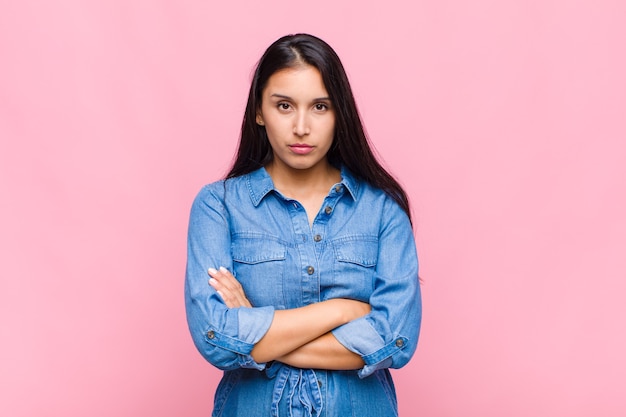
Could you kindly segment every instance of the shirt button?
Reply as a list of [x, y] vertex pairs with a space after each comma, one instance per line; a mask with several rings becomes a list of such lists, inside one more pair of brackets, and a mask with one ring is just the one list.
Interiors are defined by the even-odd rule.
[[399, 348], [403, 347], [404, 345], [404, 343], [402, 339], [397, 339], [395, 343], [395, 345]]
[[335, 191], [335, 192], [339, 193], [341, 191], [341, 187], [342, 186], [338, 185], [337, 186], [336, 185], [334, 189]]
[[307, 273], [310, 275], [312, 275], [314, 272], [315, 271], [313, 266], [308, 266], [307, 269]]
[[330, 215], [332, 211], [332, 207], [328, 206], [325, 209], [325, 213], [328, 215]]
[[322, 383], [321, 380], [317, 380], [318, 387], [321, 388], [322, 387]]
[[208, 339], [213, 339], [215, 338], [215, 334], [214, 331], [210, 330], [212, 331], [208, 331], [207, 334]]
[[314, 237], [314, 241], [316, 242], [320, 242], [322, 239], [321, 235], [317, 234]]

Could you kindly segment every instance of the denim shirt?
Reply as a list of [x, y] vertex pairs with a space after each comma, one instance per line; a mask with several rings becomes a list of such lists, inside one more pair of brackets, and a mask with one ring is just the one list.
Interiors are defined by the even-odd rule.
[[[234, 416], [300, 415], [305, 416], [334, 415], [338, 413], [365, 416], [398, 415], [395, 394], [388, 368], [399, 368], [407, 363], [416, 349], [421, 319], [421, 304], [416, 249], [409, 219], [402, 209], [382, 191], [356, 178], [346, 169], [341, 169], [342, 181], [331, 188], [311, 226], [304, 208], [298, 201], [287, 198], [278, 192], [265, 168], [249, 174], [213, 183], [202, 188], [192, 205], [189, 228], [185, 296], [188, 325], [194, 342], [201, 355], [225, 373], [216, 393], [213, 415]], [[334, 298], [348, 298], [370, 303], [371, 311], [368, 315], [335, 328], [332, 332], [340, 343], [363, 359], [364, 367], [356, 371], [334, 371], [301, 369], [278, 363], [256, 363], [250, 354], [254, 346], [269, 329], [275, 310], [291, 309]], [[208, 282], [207, 269], [222, 266], [229, 269], [241, 284], [253, 308], [228, 308]]]

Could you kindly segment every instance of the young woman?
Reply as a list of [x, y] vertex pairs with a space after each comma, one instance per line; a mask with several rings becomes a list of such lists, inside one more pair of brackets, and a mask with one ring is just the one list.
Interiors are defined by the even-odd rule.
[[226, 179], [204, 186], [193, 203], [190, 218], [185, 292], [188, 323], [196, 347], [211, 364], [225, 371], [215, 396], [213, 416], [397, 416], [397, 405], [393, 383], [388, 369], [406, 365], [416, 349], [421, 317], [421, 305], [417, 258], [411, 225], [408, 200], [402, 188], [377, 162], [368, 144], [345, 71], [335, 52], [324, 41], [304, 33], [280, 38], [266, 50], [255, 71], [244, 116], [236, 159]]

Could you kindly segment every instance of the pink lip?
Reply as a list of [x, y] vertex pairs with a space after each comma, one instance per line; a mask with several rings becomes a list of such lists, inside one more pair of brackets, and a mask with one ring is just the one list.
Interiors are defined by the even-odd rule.
[[305, 144], [301, 144], [297, 144], [289, 145], [290, 149], [295, 153], [297, 154], [304, 155], [310, 153], [313, 149], [313, 147], [309, 145]]

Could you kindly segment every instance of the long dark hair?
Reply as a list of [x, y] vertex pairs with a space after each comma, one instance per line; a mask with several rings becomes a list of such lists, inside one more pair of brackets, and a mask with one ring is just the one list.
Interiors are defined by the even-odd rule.
[[280, 70], [305, 64], [316, 68], [320, 73], [335, 111], [335, 130], [333, 143], [327, 155], [328, 161], [336, 167], [344, 166], [357, 177], [382, 190], [400, 205], [410, 219], [411, 215], [407, 195], [400, 185], [381, 165], [373, 154], [363, 127], [346, 73], [337, 54], [326, 42], [314, 36], [306, 34], [286, 35], [273, 43], [265, 52], [258, 63], [253, 77], [241, 129], [240, 141], [234, 162], [226, 178], [231, 178], [249, 173], [269, 163], [273, 156], [265, 128], [256, 123], [256, 115], [261, 106], [262, 93], [271, 75]]

